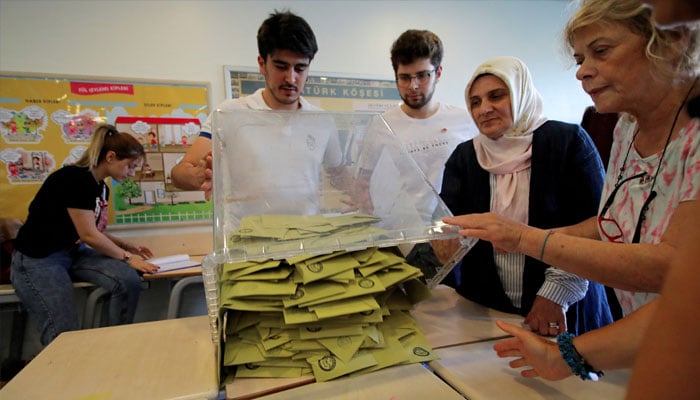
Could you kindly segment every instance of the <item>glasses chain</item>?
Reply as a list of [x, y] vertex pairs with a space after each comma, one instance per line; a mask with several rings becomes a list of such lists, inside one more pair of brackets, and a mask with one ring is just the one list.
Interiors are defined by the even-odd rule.
[[[696, 78], [684, 98], [677, 110], [672, 124], [666, 139], [664, 147], [658, 162], [656, 170], [653, 177], [650, 192], [653, 192], [658, 174], [661, 168], [664, 156], [681, 112], [683, 110], [684, 106], [698, 79]], [[639, 128], [638, 125], [629, 146], [624, 160], [618, 175], [616, 184], [618, 184], [622, 178], [631, 149], [639, 132]]]

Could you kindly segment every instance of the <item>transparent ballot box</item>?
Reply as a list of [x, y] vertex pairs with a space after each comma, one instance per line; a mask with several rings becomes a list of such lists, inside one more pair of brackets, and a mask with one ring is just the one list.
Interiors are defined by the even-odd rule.
[[[457, 228], [443, 223], [442, 218], [452, 215], [425, 176], [380, 115], [367, 113], [245, 110], [215, 110], [212, 121], [214, 232], [214, 252], [203, 260], [203, 273], [214, 342], [224, 351], [227, 331], [233, 331], [231, 318], [225, 308], [238, 307], [268, 317], [276, 311], [266, 291], [291, 291], [291, 295], [305, 287], [320, 286], [319, 282], [294, 270], [291, 259], [302, 263], [313, 257], [319, 261], [338, 254], [362, 254], [369, 259], [373, 249], [389, 249], [404, 244], [459, 238]], [[340, 288], [327, 298], [347, 300], [341, 292], [347, 293], [356, 276], [365, 285], [387, 283], [376, 277], [362, 276], [359, 267], [347, 274], [338, 274], [328, 286]], [[242, 277], [245, 267], [261, 272], [270, 261], [277, 269], [288, 268], [289, 274], [277, 279], [270, 269], [263, 273], [276, 284], [274, 288], [267, 281], [251, 283], [249, 277], [232, 283], [226, 277]], [[462, 239], [462, 249], [428, 283], [428, 288], [437, 284], [476, 241]], [[284, 319], [298, 324], [323, 323], [300, 314], [299, 307], [287, 307], [291, 301], [285, 297]], [[340, 312], [317, 301], [306, 304], [320, 316]], [[222, 294], [222, 290], [242, 296], [242, 291], [254, 291], [243, 300]], [[334, 264], [320, 261], [313, 264], [319, 268], [345, 264], [337, 259]], [[253, 318], [236, 315], [236, 321]], [[274, 328], [265, 328], [285, 331], [287, 326]], [[313, 371], [316, 378], [326, 372]], [[338, 319], [328, 318], [336, 327]], [[325, 359], [318, 365], [329, 365]], [[380, 256], [391, 258], [389, 253]]]

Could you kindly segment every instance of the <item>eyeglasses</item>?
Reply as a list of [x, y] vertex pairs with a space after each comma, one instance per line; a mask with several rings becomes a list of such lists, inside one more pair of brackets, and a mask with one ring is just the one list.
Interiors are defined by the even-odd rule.
[[409, 74], [398, 74], [396, 79], [399, 86], [406, 87], [410, 86], [414, 79], [416, 80], [419, 86], [426, 84], [430, 80], [431, 74], [436, 70], [433, 69], [429, 70], [421, 71], [413, 75]]
[[[623, 234], [621, 228], [615, 219], [604, 217], [614, 200], [616, 194], [622, 185], [627, 182], [637, 178], [641, 178], [647, 175], [646, 171], [642, 173], [620, 180], [616, 185], [608, 197], [598, 216], [598, 224], [601, 232], [610, 242], [623, 243]], [[638, 220], [635, 229], [632, 243], [639, 243], [641, 232], [641, 226], [646, 217], [646, 213], [652, 200], [657, 196], [657, 192], [653, 188], [642, 206]]]

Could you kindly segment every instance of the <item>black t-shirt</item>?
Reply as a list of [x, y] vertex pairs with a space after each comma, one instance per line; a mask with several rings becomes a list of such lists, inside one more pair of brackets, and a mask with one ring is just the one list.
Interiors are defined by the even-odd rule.
[[109, 197], [109, 189], [103, 181], [97, 182], [91, 172], [86, 167], [66, 166], [51, 174], [44, 182], [29, 206], [29, 212], [26, 223], [21, 227], [16, 240], [15, 248], [27, 256], [38, 258], [45, 257], [56, 251], [72, 247], [78, 240], [79, 236], [67, 210], [71, 208], [95, 211], [96, 221], [99, 217], [101, 206]]

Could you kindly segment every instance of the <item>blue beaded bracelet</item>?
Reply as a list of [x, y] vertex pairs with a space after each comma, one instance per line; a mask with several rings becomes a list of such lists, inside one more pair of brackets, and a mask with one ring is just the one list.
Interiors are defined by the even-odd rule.
[[567, 365], [571, 368], [572, 372], [583, 380], [588, 380], [597, 381], [604, 375], [603, 371], [593, 369], [583, 358], [578, 352], [572, 342], [574, 335], [568, 332], [565, 332], [557, 336], [557, 341], [560, 352]]

